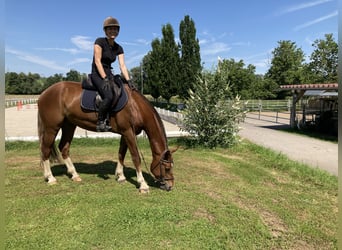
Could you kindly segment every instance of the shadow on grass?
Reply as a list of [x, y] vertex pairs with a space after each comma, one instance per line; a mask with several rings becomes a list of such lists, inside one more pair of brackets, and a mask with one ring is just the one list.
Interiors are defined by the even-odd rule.
[[295, 134], [307, 136], [313, 138], [327, 141], [336, 142], [338, 141], [338, 137], [331, 132], [332, 133], [326, 132], [318, 131], [314, 129], [304, 129], [292, 128], [288, 125], [269, 125], [267, 126], [260, 126], [263, 128], [278, 130]]
[[[82, 163], [74, 163], [76, 170], [79, 174], [97, 175], [97, 177], [106, 180], [111, 179], [110, 175], [115, 175], [115, 171], [117, 166], [117, 162], [109, 161], [102, 161], [104, 162], [94, 164]], [[128, 182], [134, 185], [138, 188], [140, 184], [136, 180], [136, 172], [135, 168], [125, 167], [124, 172], [127, 182]], [[63, 164], [59, 164], [51, 167], [52, 172], [54, 176], [66, 176], [71, 178], [71, 175], [67, 173], [67, 167]], [[155, 182], [153, 177], [148, 173], [143, 172], [143, 176], [150, 187], [154, 187], [159, 188], [159, 185]]]

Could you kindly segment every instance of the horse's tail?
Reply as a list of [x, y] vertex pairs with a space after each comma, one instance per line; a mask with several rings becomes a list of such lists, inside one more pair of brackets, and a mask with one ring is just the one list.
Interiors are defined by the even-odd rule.
[[[63, 159], [59, 150], [58, 150], [54, 141], [52, 146], [49, 160], [52, 162], [58, 162], [62, 163], [63, 161]], [[43, 148], [42, 144], [44, 139], [44, 125], [40, 115], [38, 111], [38, 118], [37, 116], [38, 126], [38, 132], [39, 144], [41, 150]], [[42, 151], [41, 154], [42, 156]]]

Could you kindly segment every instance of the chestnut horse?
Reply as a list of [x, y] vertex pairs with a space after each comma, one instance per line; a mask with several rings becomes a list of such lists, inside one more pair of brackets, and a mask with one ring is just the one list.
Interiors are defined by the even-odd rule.
[[[56, 178], [52, 175], [50, 160], [54, 158], [58, 160], [66, 165], [68, 174], [70, 174], [73, 181], [82, 181], [69, 155], [70, 146], [77, 126], [90, 131], [96, 131], [97, 115], [96, 111], [86, 112], [81, 108], [82, 85], [78, 82], [62, 81], [52, 85], [41, 94], [38, 100], [38, 131], [40, 146], [41, 159], [40, 164], [44, 172], [44, 177], [48, 184], [53, 184], [57, 182]], [[149, 140], [152, 153], [152, 162], [149, 169], [162, 189], [170, 191], [174, 185], [174, 179], [172, 171], [173, 163], [172, 153], [176, 150], [169, 150], [164, 126], [160, 117], [154, 108], [149, 102], [139, 91], [129, 88], [125, 83], [124, 85], [128, 98], [127, 104], [119, 111], [115, 113], [111, 113], [110, 120], [110, 124], [113, 132], [121, 135], [119, 152], [118, 153], [118, 161], [115, 173], [118, 182], [124, 182], [126, 179], [124, 173], [124, 159], [128, 148], [129, 149], [136, 171], [140, 192], [149, 192], [149, 187], [144, 178], [142, 173], [141, 160], [138, 149], [136, 135], [144, 130]], [[61, 128], [62, 134], [57, 150], [55, 143], [56, 136]]]

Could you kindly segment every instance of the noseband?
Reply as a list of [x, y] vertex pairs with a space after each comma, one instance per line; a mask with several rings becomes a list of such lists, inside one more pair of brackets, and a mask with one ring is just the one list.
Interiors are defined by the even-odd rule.
[[162, 183], [163, 183], [166, 181], [175, 179], [173, 177], [169, 178], [167, 178], [161, 173], [165, 173], [165, 168], [164, 164], [173, 164], [173, 160], [165, 160], [164, 158], [166, 153], [170, 151], [169, 150], [165, 150], [162, 154], [160, 159], [158, 163], [153, 167], [151, 169], [152, 173], [154, 169], [158, 167], [160, 168], [160, 178], [155, 178], [156, 181]]

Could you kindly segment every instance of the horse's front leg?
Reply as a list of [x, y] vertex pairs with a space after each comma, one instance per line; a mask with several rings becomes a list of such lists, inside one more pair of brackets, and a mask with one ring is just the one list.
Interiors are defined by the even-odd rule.
[[[123, 136], [121, 137], [120, 146], [119, 161], [121, 165], [123, 165], [123, 161], [125, 154], [127, 151], [127, 146], [129, 149], [131, 154], [132, 160], [135, 166], [136, 170], [137, 177], [137, 181], [139, 184], [139, 192], [144, 193], [148, 193], [149, 191], [149, 187], [144, 178], [142, 173], [141, 166], [141, 158], [140, 158], [136, 141], [135, 135], [134, 135], [127, 137], [123, 138]], [[124, 154], [121, 153], [125, 152], [124, 153]], [[120, 157], [124, 156], [123, 157], [123, 158]], [[123, 151], [120, 150], [122, 149]]]
[[44, 177], [48, 184], [53, 185], [51, 184], [56, 184], [57, 182], [56, 178], [53, 175], [52, 170], [51, 172], [51, 167], [49, 159], [45, 160], [41, 160], [40, 163], [40, 164], [43, 169], [44, 173]]

